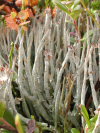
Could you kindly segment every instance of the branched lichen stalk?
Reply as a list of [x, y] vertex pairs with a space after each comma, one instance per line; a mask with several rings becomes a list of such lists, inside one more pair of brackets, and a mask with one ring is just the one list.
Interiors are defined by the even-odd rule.
[[13, 60], [12, 68], [12, 72], [10, 74], [7, 85], [5, 89], [5, 97], [7, 92], [8, 94], [9, 100], [12, 107], [15, 113], [17, 113], [17, 111], [15, 107], [14, 98], [12, 94], [11, 85], [12, 80], [13, 76], [13, 73], [15, 65], [16, 59]]
[[93, 81], [93, 76], [92, 72], [93, 74], [92, 67], [92, 59], [90, 51], [89, 53], [89, 70], [88, 70], [90, 82], [92, 93], [93, 100], [96, 110], [98, 107], [98, 102], [96, 93], [95, 88]]
[[55, 90], [54, 95], [54, 101], [55, 101], [57, 94], [58, 90], [60, 87], [60, 85], [61, 77], [63, 73], [67, 62], [68, 62], [70, 54], [69, 50], [68, 53], [67, 53], [65, 58], [62, 64], [62, 66], [59, 72], [57, 77], [57, 81]]
[[49, 71], [49, 61], [47, 60], [45, 60], [45, 64], [44, 77], [44, 92], [45, 90], [47, 100], [50, 102], [51, 98], [50, 96], [48, 83]]
[[100, 79], [100, 39], [99, 37], [98, 47], [99, 59], [99, 81]]

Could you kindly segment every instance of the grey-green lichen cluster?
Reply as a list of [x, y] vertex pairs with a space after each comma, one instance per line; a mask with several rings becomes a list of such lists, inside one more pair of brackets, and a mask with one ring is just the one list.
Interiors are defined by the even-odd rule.
[[[3, 73], [0, 73], [0, 93], [6, 101], [7, 108], [11, 110], [14, 114], [19, 113], [16, 104], [20, 102], [16, 101], [12, 92], [12, 81], [18, 85], [14, 88], [20, 92], [22, 104], [23, 111], [28, 118], [23, 117], [21, 113], [20, 115], [21, 119], [26, 123], [27, 123], [32, 114], [38, 122], [42, 122], [49, 123], [49, 127], [48, 130], [60, 132], [63, 132], [63, 125], [66, 124], [68, 132], [73, 126], [80, 130], [80, 122], [78, 113], [75, 104], [81, 104], [85, 105], [86, 99], [86, 95], [88, 91], [87, 81], [89, 81], [92, 94], [94, 107], [97, 109], [100, 102], [99, 92], [95, 92], [95, 85], [98, 79], [100, 79], [100, 31], [96, 25], [93, 25], [91, 19], [87, 16], [87, 32], [85, 36], [82, 41], [75, 31], [74, 26], [65, 21], [71, 19], [63, 12], [61, 12], [57, 9], [56, 15], [54, 19], [52, 19], [49, 8], [47, 9], [44, 16], [43, 12], [39, 17], [36, 15], [28, 26], [27, 32], [22, 33], [22, 29], [19, 28], [17, 32], [2, 26], [0, 30], [0, 71]], [[14, 43], [13, 50], [11, 55], [9, 59], [9, 57], [11, 50], [11, 45], [12, 41]], [[80, 17], [78, 20], [78, 26], [80, 29]], [[95, 17], [98, 22], [98, 14], [96, 14]], [[9, 63], [12, 62], [12, 65]], [[4, 81], [2, 77], [4, 77]], [[46, 124], [43, 125], [47, 126]]]

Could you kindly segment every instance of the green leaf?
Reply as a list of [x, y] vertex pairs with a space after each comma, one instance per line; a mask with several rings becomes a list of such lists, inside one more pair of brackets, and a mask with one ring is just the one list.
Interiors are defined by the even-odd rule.
[[14, 133], [16, 132], [9, 131], [3, 128], [2, 127], [0, 131], [2, 132], [0, 133]]
[[17, 77], [16, 73], [13, 73], [13, 79], [11, 80], [15, 81]]
[[5, 110], [3, 117], [5, 120], [7, 122], [12, 126], [15, 128], [15, 120], [13, 115], [6, 107]]
[[92, 128], [88, 129], [87, 133], [93, 133], [94, 127], [90, 127]]
[[0, 125], [4, 125], [3, 124], [0, 120]]
[[73, 44], [75, 43], [75, 39], [72, 37], [70, 37], [70, 43]]
[[91, 123], [89, 127], [88, 126], [86, 123], [85, 130], [86, 131], [87, 129], [87, 133], [92, 133], [94, 129], [95, 126], [94, 123]]
[[2, 101], [0, 103], [0, 119], [2, 119], [5, 109], [5, 103], [6, 102]]
[[66, 20], [66, 22], [72, 24], [74, 26], [73, 22], [69, 20]]
[[11, 69], [12, 66], [12, 56], [14, 48], [14, 43], [12, 41], [11, 46], [9, 57], [10, 67]]
[[71, 8], [73, 10], [80, 2], [80, 0], [75, 0]]
[[36, 128], [34, 132], [35, 133], [39, 133], [39, 128]]
[[82, 9], [80, 5], [77, 5], [72, 11], [78, 10]]
[[[93, 117], [90, 119], [90, 126], [88, 127], [87, 123], [85, 127], [85, 130], [88, 129], [87, 133], [92, 133], [94, 129], [95, 126], [95, 123], [96, 123], [98, 117], [98, 114]], [[88, 128], [89, 128], [89, 129]]]
[[81, 110], [84, 118], [88, 127], [90, 126], [89, 116], [87, 111], [84, 105], [81, 105]]
[[89, 120], [92, 121], [90, 122], [96, 123], [98, 116], [98, 114], [97, 114]]
[[71, 12], [70, 16], [75, 20], [77, 19], [79, 15], [83, 10], [84, 9], [79, 9], [81, 10], [75, 10]]
[[80, 133], [79, 130], [75, 129], [77, 128], [72, 128], [71, 131], [73, 133]]
[[62, 10], [69, 15], [70, 14], [67, 7], [58, 0], [53, 0], [53, 3]]
[[61, 3], [65, 5], [65, 7], [66, 5], [68, 9], [69, 8], [73, 5], [73, 1], [62, 1]]
[[24, 131], [22, 123], [18, 114], [15, 116], [15, 124], [17, 129], [19, 133], [24, 133]]
[[[87, 39], [87, 32], [86, 32], [83, 37], [83, 38], [79, 40], [81, 41], [85, 41], [83, 40]], [[89, 35], [90, 37], [93, 33], [93, 30], [89, 30]]]

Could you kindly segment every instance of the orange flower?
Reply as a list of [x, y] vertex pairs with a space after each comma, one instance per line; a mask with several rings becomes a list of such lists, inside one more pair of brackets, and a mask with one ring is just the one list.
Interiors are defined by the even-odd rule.
[[10, 2], [12, 1], [10, 0], [5, 0]]
[[21, 19], [26, 20], [29, 16], [28, 12], [26, 10], [22, 10], [24, 11], [20, 11], [18, 14], [18, 17]]
[[32, 11], [28, 8], [26, 8], [26, 10], [28, 13], [29, 14], [29, 18], [33, 18], [34, 17]]
[[18, 12], [20, 13], [12, 12], [11, 11], [11, 15], [5, 18], [6, 23], [7, 27], [9, 27], [15, 30], [18, 30], [18, 26], [21, 26], [25, 32], [27, 29], [28, 28], [22, 25], [24, 25], [30, 22], [31, 21], [27, 21], [25, 22], [22, 20], [26, 20], [29, 16], [27, 11], [23, 10], [23, 11]]
[[[29, 4], [30, 6], [34, 6], [38, 4], [38, 0], [25, 0], [24, 1], [27, 6]], [[29, 3], [27, 2], [29, 1]]]
[[10, 13], [11, 12], [11, 8], [10, 10], [9, 6], [4, 6], [4, 8], [3, 8], [6, 13]]
[[[11, 11], [10, 7], [8, 6], [4, 6], [4, 10], [6, 13], [10, 13]], [[10, 0], [5, 0], [10, 2], [12, 1]]]
[[7, 27], [9, 27], [13, 29], [14, 30], [18, 30], [18, 26], [15, 22], [13, 18], [10, 16], [11, 17], [6, 17], [5, 19]]
[[56, 7], [52, 10], [51, 8], [51, 14], [53, 18], [55, 17], [57, 6], [54, 6]]
[[4, 7], [4, 4], [2, 5], [0, 5], [0, 9], [1, 11]]
[[16, 0], [15, 4], [20, 7], [21, 5], [22, 7], [22, 0]]

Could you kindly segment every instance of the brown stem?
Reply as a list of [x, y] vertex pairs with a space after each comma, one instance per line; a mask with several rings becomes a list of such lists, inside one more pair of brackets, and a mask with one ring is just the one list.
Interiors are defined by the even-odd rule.
[[36, 12], [35, 14], [33, 7], [29, 5], [26, 6], [30, 9], [31, 9], [32, 12], [35, 17]]
[[15, 128], [10, 125], [10, 124], [6, 122], [4, 118], [3, 118], [1, 119], [0, 120], [1, 122], [7, 126], [7, 127], [13, 129], [11, 130], [15, 130]]
[[15, 0], [12, 0], [12, 3], [15, 4]]
[[66, 107], [66, 112], [64, 118], [65, 116], [64, 121], [64, 127], [66, 131], [66, 123], [67, 115], [69, 110], [71, 99], [71, 94], [68, 99], [67, 108]]
[[66, 111], [65, 116], [66, 118], [69, 110], [71, 99], [71, 94], [68, 99], [68, 100]]
[[79, 36], [80, 39], [81, 37], [81, 36], [79, 31], [75, 20], [73, 18], [73, 21], [75, 28], [76, 31]]
[[1, 11], [0, 10], [0, 15], [7, 15], [7, 14]]
[[0, 5], [4, 4], [15, 9], [17, 12], [20, 12], [20, 8], [15, 4], [15, 0], [11, 0], [13, 1], [11, 2], [5, 0], [1, 0], [0, 3]]
[[18, 133], [18, 132], [15, 128], [14, 130], [9, 128], [8, 127], [4, 125], [0, 125], [0, 128], [3, 128], [8, 130], [11, 131]]
[[[86, 106], [87, 111], [92, 100], [92, 93], [91, 93], [86, 105]], [[100, 80], [98, 79], [95, 85], [95, 91], [97, 92], [100, 87]]]

